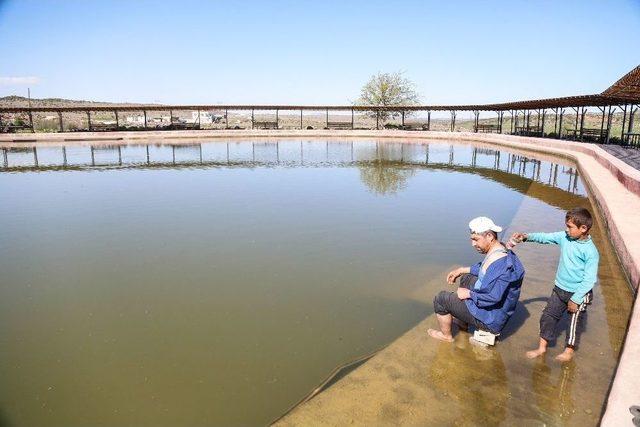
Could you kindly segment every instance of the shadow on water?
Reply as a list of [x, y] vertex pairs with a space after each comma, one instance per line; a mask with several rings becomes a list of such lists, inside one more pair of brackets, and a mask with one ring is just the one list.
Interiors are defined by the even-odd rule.
[[9, 420], [5, 412], [6, 411], [4, 411], [0, 409], [0, 427], [12, 427], [13, 425]]
[[530, 313], [526, 306], [529, 304], [537, 302], [547, 302], [547, 297], [537, 297], [535, 298], [531, 298], [524, 300], [519, 300], [514, 313], [505, 326], [501, 333], [500, 340], [504, 341], [518, 331], [530, 316]]

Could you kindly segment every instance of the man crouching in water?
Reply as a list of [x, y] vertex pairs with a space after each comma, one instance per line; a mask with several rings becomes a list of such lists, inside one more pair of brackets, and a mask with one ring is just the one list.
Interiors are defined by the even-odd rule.
[[447, 277], [448, 284], [454, 284], [457, 278], [461, 276], [460, 284], [456, 292], [441, 291], [434, 299], [434, 308], [440, 330], [428, 329], [429, 336], [442, 341], [453, 342], [452, 325], [454, 317], [464, 330], [469, 326], [498, 335], [514, 311], [518, 300], [525, 271], [518, 257], [499, 242], [497, 233], [503, 230], [487, 217], [478, 217], [469, 222], [471, 244], [478, 252], [485, 255], [484, 260], [470, 267], [461, 267], [450, 272]]

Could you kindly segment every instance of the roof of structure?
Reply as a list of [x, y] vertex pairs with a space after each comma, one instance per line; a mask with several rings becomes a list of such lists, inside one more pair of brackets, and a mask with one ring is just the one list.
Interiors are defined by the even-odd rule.
[[640, 65], [639, 65], [616, 82], [601, 94], [602, 96], [626, 99], [632, 102], [640, 102]]

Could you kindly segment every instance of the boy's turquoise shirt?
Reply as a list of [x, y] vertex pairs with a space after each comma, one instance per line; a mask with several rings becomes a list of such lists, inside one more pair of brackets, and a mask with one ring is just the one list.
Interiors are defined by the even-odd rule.
[[597, 280], [599, 253], [590, 236], [585, 240], [570, 239], [564, 231], [552, 233], [528, 233], [527, 242], [535, 242], [545, 244], [558, 244], [561, 250], [559, 263], [555, 280], [555, 284], [562, 289], [573, 293], [571, 300], [578, 305], [583, 302], [583, 298], [594, 286]]

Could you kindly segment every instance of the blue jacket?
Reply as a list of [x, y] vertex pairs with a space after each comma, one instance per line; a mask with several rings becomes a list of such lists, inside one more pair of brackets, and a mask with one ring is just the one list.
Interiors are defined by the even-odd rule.
[[[499, 259], [490, 264], [486, 271], [480, 288], [471, 290], [469, 299], [465, 300], [466, 305], [473, 316], [489, 327], [492, 333], [499, 333], [515, 310], [519, 297], [525, 271], [516, 254], [509, 250], [506, 256]], [[480, 270], [481, 262], [470, 267], [471, 274], [478, 276]]]

